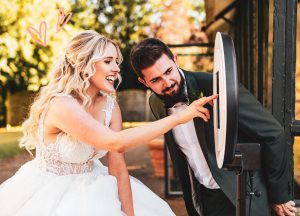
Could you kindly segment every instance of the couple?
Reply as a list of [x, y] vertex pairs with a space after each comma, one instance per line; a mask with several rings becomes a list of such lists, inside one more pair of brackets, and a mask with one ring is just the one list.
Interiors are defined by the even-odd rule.
[[[217, 169], [213, 148], [213, 128], [210, 119], [211, 107], [205, 104], [212, 104], [217, 95], [212, 95], [212, 76], [207, 73], [190, 73], [179, 69], [176, 59], [166, 45], [156, 39], [145, 39], [131, 51], [131, 62], [142, 83], [153, 90], [154, 94], [150, 97], [150, 105], [155, 116], [159, 120], [139, 127], [121, 130], [121, 116], [119, 107], [111, 94], [115, 92], [114, 84], [116, 80], [120, 83], [119, 68], [122, 58], [119, 48], [114, 42], [89, 29], [78, 34], [69, 43], [64, 57], [52, 70], [49, 84], [42, 88], [31, 108], [29, 117], [23, 124], [24, 135], [19, 144], [29, 150], [36, 148], [36, 157], [22, 166], [14, 176], [0, 185], [0, 215], [100, 215], [115, 216], [119, 215], [166, 216], [174, 214], [167, 204], [136, 179], [129, 176], [122, 153], [149, 141], [158, 136], [164, 134], [174, 165], [177, 169], [182, 184], [186, 206], [189, 215], [235, 215], [235, 189], [234, 174]], [[286, 145], [282, 128], [266, 110], [241, 86], [240, 90], [239, 137], [251, 141], [258, 140], [263, 146], [262, 151], [263, 173], [256, 173], [256, 188], [262, 190], [262, 197], [252, 201], [252, 215], [269, 215], [269, 202], [278, 215], [294, 215], [295, 211], [289, 188], [291, 184], [288, 177]], [[106, 155], [108, 159], [108, 167], [103, 166], [98, 159]], [[201, 91], [208, 97], [197, 99]]]

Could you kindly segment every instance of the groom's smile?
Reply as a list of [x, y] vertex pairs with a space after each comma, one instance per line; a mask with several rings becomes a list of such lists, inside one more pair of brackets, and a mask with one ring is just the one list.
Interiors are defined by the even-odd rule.
[[172, 95], [176, 93], [176, 91], [174, 90], [177, 85], [178, 84], [175, 83], [171, 84], [171, 86], [167, 87], [162, 91], [163, 95]]

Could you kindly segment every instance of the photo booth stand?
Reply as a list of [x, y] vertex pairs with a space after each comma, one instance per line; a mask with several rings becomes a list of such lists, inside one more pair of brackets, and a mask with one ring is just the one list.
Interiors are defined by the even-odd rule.
[[[252, 196], [260, 197], [260, 191], [254, 191], [253, 185], [255, 180], [253, 174], [253, 172], [260, 169], [260, 144], [256, 143], [237, 143], [238, 129], [238, 104], [239, 92], [237, 74], [236, 57], [232, 39], [226, 34], [218, 32], [216, 35], [214, 51], [213, 93], [220, 95], [214, 104], [214, 128], [215, 150], [218, 167], [230, 171], [234, 171], [236, 174], [237, 185], [236, 186], [236, 216], [246, 216], [248, 208], [250, 213]], [[249, 177], [249, 191], [247, 191], [247, 180]], [[249, 200], [248, 207], [246, 201], [249, 196]]]

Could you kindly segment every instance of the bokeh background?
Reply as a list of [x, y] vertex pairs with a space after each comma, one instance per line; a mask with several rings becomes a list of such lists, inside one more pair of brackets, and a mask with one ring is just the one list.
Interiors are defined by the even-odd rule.
[[[156, 37], [167, 43], [178, 57], [180, 66], [186, 70], [211, 72], [213, 68], [213, 48], [214, 38], [217, 31], [227, 32], [234, 40], [237, 56], [239, 79], [259, 100], [271, 113], [274, 99], [279, 100], [287, 100], [274, 95], [273, 71], [274, 41], [273, 37], [274, 29], [278, 27], [278, 23], [274, 25], [275, 4], [277, 0], [260, 1], [256, 0], [129, 0], [53, 0], [49, 1], [37, 0], [0, 0], [0, 183], [12, 175], [26, 161], [30, 159], [29, 155], [18, 147], [18, 140], [21, 135], [21, 124], [27, 117], [30, 105], [35, 95], [43, 85], [48, 83], [48, 74], [55, 60], [63, 55], [67, 44], [74, 34], [84, 29], [92, 29], [116, 41], [120, 46], [124, 59], [121, 67], [122, 83], [118, 90], [117, 99], [120, 105], [124, 122], [123, 128], [131, 127], [154, 120], [148, 105], [148, 99], [151, 92], [139, 83], [129, 63], [129, 54], [132, 47], [141, 40], [148, 37]], [[137, 176], [162, 197], [166, 198], [164, 188], [164, 173], [163, 142], [159, 138], [152, 143], [161, 152], [157, 153], [150, 152], [150, 147], [144, 147], [130, 153], [127, 157], [131, 174]], [[300, 120], [300, 5], [299, 1], [294, 1], [297, 5], [296, 51], [295, 94], [294, 100], [295, 104], [293, 120]], [[295, 196], [300, 200], [300, 139], [292, 136], [291, 156], [294, 163]], [[31, 26], [37, 29], [42, 21], [47, 22], [47, 45], [43, 46], [33, 41], [26, 29]], [[63, 6], [65, 13], [72, 12], [72, 17], [62, 30], [56, 33], [56, 27], [58, 16], [58, 11]], [[185, 215], [182, 203], [166, 199], [176, 209], [178, 215]], [[154, 169], [155, 163], [161, 166], [158, 171]], [[283, 5], [277, 4], [277, 12]]]

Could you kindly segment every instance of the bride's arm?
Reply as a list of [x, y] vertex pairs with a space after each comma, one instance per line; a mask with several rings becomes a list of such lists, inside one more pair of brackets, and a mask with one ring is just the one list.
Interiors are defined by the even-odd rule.
[[[129, 176], [126, 164], [124, 159], [124, 155], [121, 153], [109, 152], [108, 155], [108, 162], [109, 174], [115, 176], [117, 179], [119, 197], [122, 205], [122, 211], [126, 213], [126, 215], [130, 216], [134, 216], [134, 212], [132, 196], [132, 192], [130, 184]], [[120, 110], [118, 106], [117, 105], [114, 109], [112, 117], [111, 124], [110, 128], [115, 131], [120, 131], [122, 128], [122, 119]]]
[[196, 117], [201, 117], [207, 122], [209, 118], [209, 113], [207, 109], [203, 107], [203, 105], [210, 102], [218, 96], [211, 96], [209, 97], [204, 97], [195, 101], [186, 109], [175, 114], [153, 122], [137, 127], [124, 130], [117, 132], [105, 127], [104, 125], [97, 121], [88, 113], [82, 107], [74, 98], [64, 97], [55, 97], [49, 108], [50, 118], [50, 124], [59, 129], [69, 134], [75, 138], [98, 149], [103, 149], [115, 152], [123, 152], [137, 146], [147, 143], [156, 137], [160, 136], [179, 124], [184, 123]]

